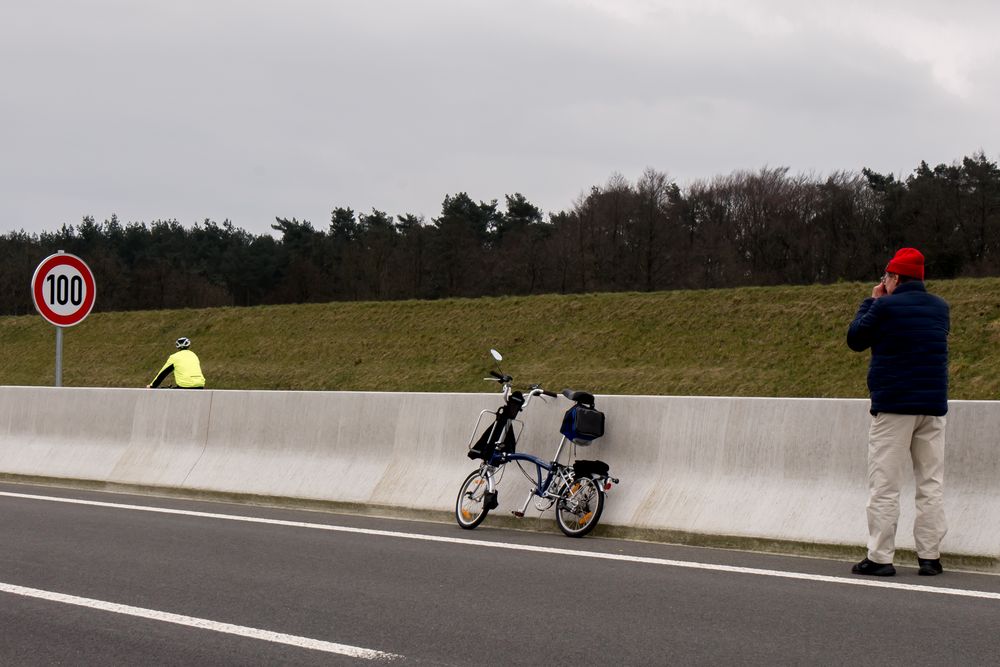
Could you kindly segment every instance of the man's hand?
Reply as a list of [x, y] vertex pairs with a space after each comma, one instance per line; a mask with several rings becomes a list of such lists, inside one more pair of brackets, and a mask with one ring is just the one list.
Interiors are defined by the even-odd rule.
[[881, 282], [872, 288], [872, 299], [878, 299], [888, 293], [885, 286], [884, 282]]

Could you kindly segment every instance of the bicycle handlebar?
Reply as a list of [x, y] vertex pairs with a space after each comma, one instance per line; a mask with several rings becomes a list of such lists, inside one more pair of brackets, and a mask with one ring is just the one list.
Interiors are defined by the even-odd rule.
[[[512, 376], [502, 374], [494, 370], [490, 370], [489, 373], [492, 376], [483, 380], [499, 382], [509, 388], [513, 381]], [[553, 398], [558, 398], [559, 394], [546, 390], [539, 385], [531, 385], [528, 397], [542, 395]]]
[[508, 375], [504, 375], [494, 370], [489, 371], [490, 375], [498, 381], [504, 383], [508, 383], [512, 382], [513, 378]]
[[535, 384], [530, 387], [531, 393], [533, 395], [543, 395], [548, 397], [557, 398], [558, 395], [543, 388], [539, 385]]

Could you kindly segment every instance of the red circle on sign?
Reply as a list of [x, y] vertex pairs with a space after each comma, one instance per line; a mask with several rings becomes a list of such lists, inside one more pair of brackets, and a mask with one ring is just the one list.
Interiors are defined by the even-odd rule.
[[[65, 327], [74, 326], [83, 320], [90, 312], [94, 304], [96, 293], [96, 288], [93, 275], [88, 266], [77, 256], [66, 253], [56, 253], [43, 260], [36, 269], [32, 279], [32, 296], [37, 310], [45, 319], [56, 326]], [[67, 314], [60, 314], [51, 309], [44, 298], [43, 285], [46, 277], [53, 269], [65, 265], [75, 269], [80, 273], [86, 287], [86, 294], [80, 305], [74, 312]]]

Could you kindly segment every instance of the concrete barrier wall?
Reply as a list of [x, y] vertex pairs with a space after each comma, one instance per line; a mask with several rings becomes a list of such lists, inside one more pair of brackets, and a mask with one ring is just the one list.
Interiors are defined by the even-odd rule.
[[[431, 510], [451, 510], [461, 481], [476, 465], [464, 455], [479, 411], [499, 406], [499, 394], [191, 391], [152, 391], [136, 389], [0, 387], [0, 472], [200, 491], [262, 495]], [[588, 447], [577, 447], [577, 458], [602, 458], [623, 482], [610, 493], [602, 523], [636, 528], [829, 544], [863, 545], [867, 534], [865, 521], [868, 408], [867, 400], [598, 396], [598, 407], [607, 414], [607, 435]], [[950, 530], [944, 548], [949, 553], [1000, 558], [1000, 457], [996, 451], [1000, 432], [1000, 403], [955, 401], [949, 412], [946, 499]], [[549, 458], [559, 442], [558, 427], [568, 401], [535, 399], [522, 416], [525, 427], [518, 449]], [[499, 513], [522, 506], [529, 486], [515, 466], [509, 465], [502, 480]], [[912, 548], [912, 481], [903, 492], [898, 547]], [[551, 517], [531, 506], [528, 515]]]

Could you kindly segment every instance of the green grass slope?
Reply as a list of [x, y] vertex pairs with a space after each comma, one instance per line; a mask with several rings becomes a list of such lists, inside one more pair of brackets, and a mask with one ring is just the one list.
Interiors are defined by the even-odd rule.
[[[535, 296], [430, 301], [339, 303], [194, 310], [97, 313], [65, 332], [63, 382], [66, 386], [141, 387], [152, 379], [172, 350], [175, 337], [190, 336], [211, 388], [305, 390], [490, 391], [495, 388], [481, 380], [492, 365], [488, 350], [494, 346], [505, 355], [504, 369], [523, 385], [536, 382], [557, 390], [567, 386], [612, 394], [826, 397], [864, 397], [868, 354], [852, 353], [845, 344], [845, 331], [860, 301], [870, 293], [871, 285], [843, 283], [837, 285], [670, 292]], [[997, 399], [1000, 392], [1000, 278], [929, 281], [928, 288], [952, 303], [951, 397], [955, 399]], [[0, 318], [0, 385], [52, 385], [54, 377], [55, 329], [38, 315]]]

